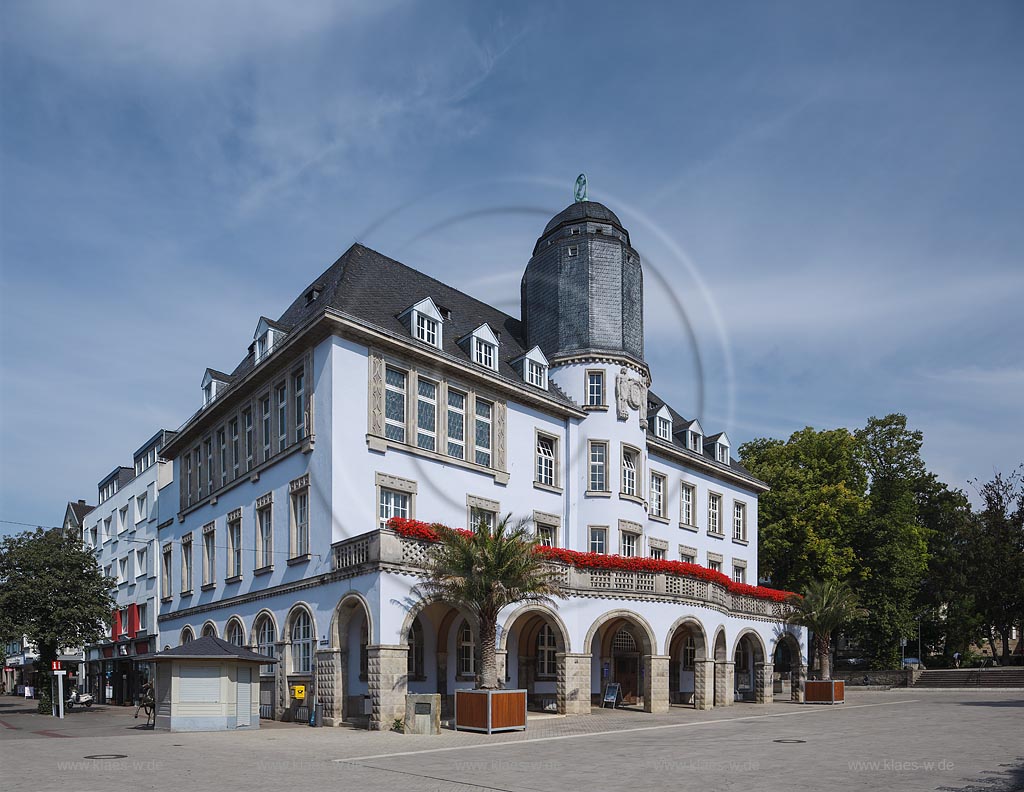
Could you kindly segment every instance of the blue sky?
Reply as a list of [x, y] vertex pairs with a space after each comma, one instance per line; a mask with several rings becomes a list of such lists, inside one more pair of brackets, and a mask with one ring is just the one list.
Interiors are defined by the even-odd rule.
[[805, 425], [858, 427], [870, 416], [901, 410], [925, 435], [925, 462], [954, 487], [1022, 463], [1024, 240], [1024, 6], [1017, 2], [531, 3], [307, 2], [245, 2], [137, 4], [6, 2], [0, 14], [0, 519], [57, 525], [69, 498], [95, 500], [97, 482], [161, 427], [176, 428], [198, 405], [204, 368], [231, 369], [245, 352], [260, 314], [276, 317], [302, 288], [357, 239], [518, 315], [518, 282], [545, 219], [568, 204], [577, 172], [589, 174], [591, 195], [619, 213], [645, 261], [647, 348], [657, 392], [712, 431], [727, 429], [735, 445], [756, 436], [784, 436]]

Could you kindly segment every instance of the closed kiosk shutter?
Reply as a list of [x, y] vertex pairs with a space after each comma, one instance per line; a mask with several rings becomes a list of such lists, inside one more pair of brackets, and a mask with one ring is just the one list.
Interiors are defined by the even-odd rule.
[[197, 666], [183, 665], [180, 670], [179, 681], [179, 701], [183, 703], [219, 703], [220, 688], [221, 684], [219, 666]]

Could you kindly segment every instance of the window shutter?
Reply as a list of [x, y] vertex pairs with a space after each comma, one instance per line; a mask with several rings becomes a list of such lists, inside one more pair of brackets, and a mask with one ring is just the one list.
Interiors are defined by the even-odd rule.
[[220, 666], [198, 666], [182, 665], [179, 676], [180, 681], [179, 696], [179, 701], [185, 703], [218, 703], [220, 692]]
[[139, 629], [139, 621], [138, 608], [137, 604], [130, 604], [128, 611], [128, 623], [126, 631], [130, 639], [134, 639]]
[[121, 618], [119, 609], [114, 609], [112, 613], [111, 641], [117, 641], [122, 631]]

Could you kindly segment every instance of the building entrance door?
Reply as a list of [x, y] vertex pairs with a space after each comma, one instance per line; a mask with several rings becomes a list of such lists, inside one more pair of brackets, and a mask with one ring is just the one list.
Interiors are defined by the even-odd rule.
[[639, 661], [638, 656], [627, 656], [621, 655], [615, 657], [615, 677], [614, 681], [620, 684], [623, 704], [636, 704], [638, 693]]

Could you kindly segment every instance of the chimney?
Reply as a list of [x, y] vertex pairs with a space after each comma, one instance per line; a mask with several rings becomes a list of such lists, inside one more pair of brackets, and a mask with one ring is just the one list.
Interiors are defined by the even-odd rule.
[[78, 502], [78, 504], [83, 505], [85, 505], [86, 501], [83, 499], [79, 499]]

